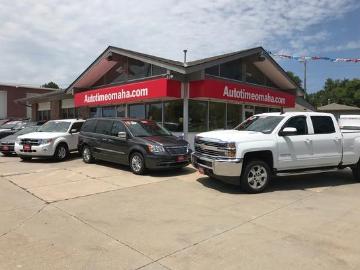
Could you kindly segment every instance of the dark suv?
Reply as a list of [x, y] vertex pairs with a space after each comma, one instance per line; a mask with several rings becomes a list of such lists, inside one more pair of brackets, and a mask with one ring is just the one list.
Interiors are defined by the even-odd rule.
[[154, 121], [148, 120], [109, 118], [94, 118], [86, 121], [80, 131], [78, 148], [83, 158], [84, 162], [90, 163], [96, 159], [119, 163], [129, 165], [133, 173], [138, 174], [143, 174], [148, 169], [181, 168], [189, 164], [191, 151], [188, 143], [184, 140], [172, 135], [169, 131], [159, 125]]

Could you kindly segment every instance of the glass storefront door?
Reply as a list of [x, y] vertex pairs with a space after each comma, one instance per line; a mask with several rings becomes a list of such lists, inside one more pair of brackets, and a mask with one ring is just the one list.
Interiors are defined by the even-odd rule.
[[254, 107], [250, 105], [245, 105], [244, 108], [244, 112], [243, 110], [244, 115], [244, 119], [242, 120], [245, 120], [254, 115]]

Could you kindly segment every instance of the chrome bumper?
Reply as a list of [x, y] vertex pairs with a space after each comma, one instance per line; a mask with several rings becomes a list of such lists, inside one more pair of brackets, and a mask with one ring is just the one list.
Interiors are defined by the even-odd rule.
[[204, 169], [210, 170], [211, 173], [218, 176], [233, 177], [238, 177], [241, 175], [243, 159], [239, 158], [227, 159], [218, 159], [200, 154], [198, 153], [192, 153], [191, 158], [192, 165], [196, 168], [202, 167]]

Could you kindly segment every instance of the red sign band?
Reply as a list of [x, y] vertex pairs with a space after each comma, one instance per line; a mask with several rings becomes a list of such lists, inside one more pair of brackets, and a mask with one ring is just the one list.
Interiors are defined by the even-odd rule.
[[226, 100], [230, 100], [242, 102], [268, 105], [280, 107], [295, 107], [295, 95], [288, 94], [283, 92], [264, 87], [241, 83], [229, 82], [224, 80], [210, 79], [205, 80], [197, 81], [190, 82], [190, 98], [209, 98]]
[[122, 85], [100, 88], [77, 93], [75, 93], [74, 98], [75, 107], [88, 106], [106, 105], [126, 103], [134, 101], [141, 101], [145, 99], [152, 99], [168, 97], [173, 98], [181, 98], [181, 83], [178, 81], [162, 78], [141, 82], [131, 83]]

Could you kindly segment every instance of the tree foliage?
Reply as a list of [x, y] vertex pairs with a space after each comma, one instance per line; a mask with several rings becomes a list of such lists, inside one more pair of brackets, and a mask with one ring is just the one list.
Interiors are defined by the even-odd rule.
[[329, 78], [325, 82], [324, 88], [321, 90], [315, 93], [307, 95], [307, 98], [310, 103], [317, 107], [323, 106], [329, 103], [337, 103], [351, 106], [355, 106], [360, 107], [360, 79], [355, 79], [349, 80], [350, 79], [337, 80], [333, 80]]
[[296, 83], [298, 87], [302, 87], [302, 81], [299, 76], [295, 75], [292, 71], [288, 71], [286, 72], [289, 77]]
[[44, 84], [40, 87], [48, 88], [59, 89], [59, 86], [55, 83], [51, 81], [49, 82]]

